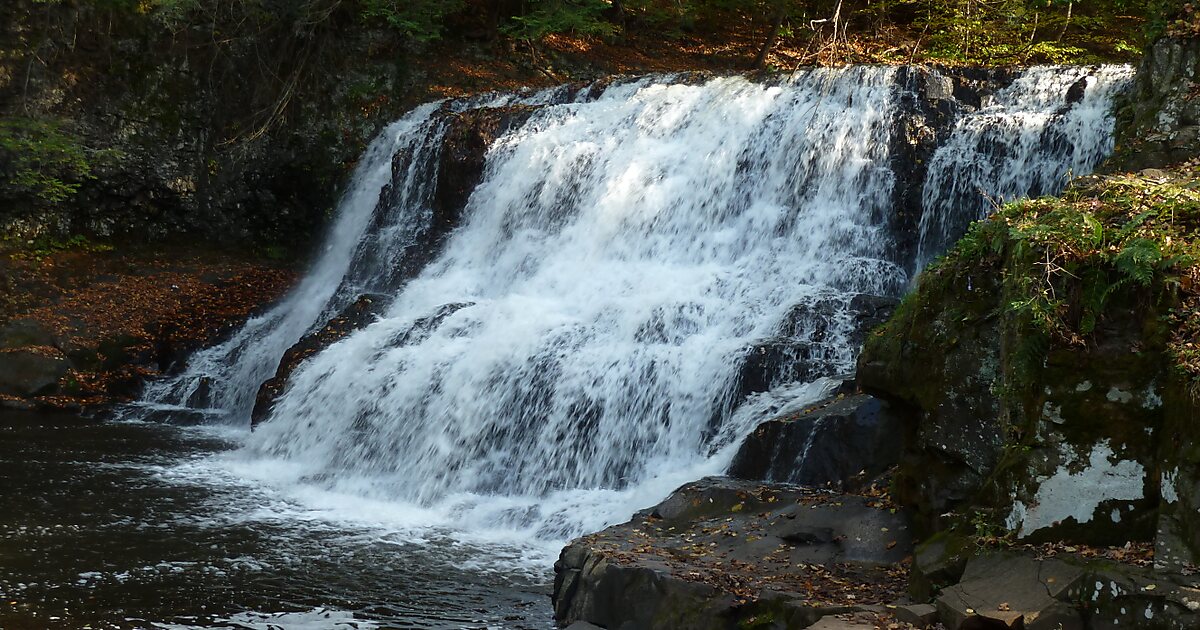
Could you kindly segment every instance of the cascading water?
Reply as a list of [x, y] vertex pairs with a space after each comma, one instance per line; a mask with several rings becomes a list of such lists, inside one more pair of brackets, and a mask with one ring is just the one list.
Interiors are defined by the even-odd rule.
[[[428, 197], [437, 173], [436, 157], [445, 131], [443, 120], [434, 115], [440, 111], [453, 112], [475, 107], [498, 107], [513, 103], [540, 104], [562, 99], [565, 88], [555, 88], [522, 98], [506, 95], [423, 104], [386, 128], [367, 148], [340, 203], [338, 215], [313, 266], [296, 288], [280, 303], [262, 315], [250, 320], [226, 342], [196, 353], [180, 375], [150, 383], [128, 415], [137, 418], [153, 417], [157, 412], [202, 414], [211, 423], [246, 425], [258, 386], [274, 373], [285, 351], [315, 325], [325, 322], [362, 293], [394, 291], [397, 282], [389, 272], [429, 220]], [[394, 201], [388, 205], [380, 205], [380, 193], [386, 191], [396, 172], [401, 173]]]
[[283, 302], [261, 316], [252, 319], [228, 341], [197, 353], [190, 360], [186, 371], [177, 377], [149, 383], [135, 414], [144, 415], [144, 411], [198, 411], [212, 417], [211, 422], [240, 423], [247, 417], [253, 405], [257, 385], [273, 374], [284, 351], [315, 323], [345, 304], [346, 291], [339, 291], [370, 222], [382, 187], [392, 179], [392, 155], [402, 151], [418, 156], [411, 163], [418, 164], [439, 141], [439, 130], [429, 122], [439, 103], [430, 103], [417, 108], [382, 132], [371, 144], [363, 156], [340, 206], [340, 212], [326, 240], [323, 251], [311, 270]]
[[1113, 116], [1111, 111], [1114, 95], [1130, 83], [1134, 72], [1130, 66], [1071, 67], [1033, 67], [1022, 74], [1010, 86], [995, 93], [993, 101], [974, 114], [961, 117], [930, 162], [923, 190], [923, 206], [917, 260], [919, 269], [963, 234], [970, 222], [986, 217], [998, 204], [1020, 198], [1056, 194], [1063, 189], [1071, 177], [1090, 173], [1113, 150]]
[[[884, 212], [893, 188], [887, 140], [894, 115], [893, 69], [860, 69], [852, 71], [814, 71], [787, 85], [769, 86], [729, 77], [691, 86], [639, 82], [613, 88], [593, 102], [546, 107], [492, 148], [487, 169], [443, 255], [402, 290], [381, 320], [306, 362], [248, 448], [256, 455], [304, 463], [298, 476], [320, 475], [326, 487], [425, 506], [446, 505], [458, 520], [536, 528], [549, 537], [578, 532], [583, 524], [544, 506], [543, 499], [560, 490], [636, 487], [662, 471], [694, 467], [715, 447], [709, 425], [747, 345], [773, 334], [790, 307], [824, 292], [897, 293], [907, 278], [888, 258], [886, 229], [871, 218]], [[417, 323], [447, 309], [458, 305], [433, 328], [412, 331]]]
[[[437, 107], [463, 109], [508, 103], [457, 102], [422, 107], [388, 129], [365, 156], [322, 259], [291, 297], [225, 344], [197, 356], [183, 375], [150, 388], [145, 406], [185, 406], [211, 380], [210, 405], [245, 423], [256, 390], [291, 343], [363, 292], [385, 292], [391, 301], [379, 320], [300, 364], [270, 416], [237, 456], [238, 471], [288, 485], [409, 505], [429, 524], [468, 529], [510, 529], [556, 539], [603, 526], [655, 501], [682, 481], [723, 470], [733, 444], [768, 412], [818, 399], [829, 382], [784, 383], [734, 409], [740, 367], [750, 347], [784, 334], [821, 359], [813, 377], [849, 371], [853, 365], [851, 297], [862, 293], [897, 297], [909, 281], [887, 218], [894, 206], [897, 172], [892, 148], [902, 101], [895, 68], [858, 68], [804, 71], [774, 86], [734, 77], [679, 84], [664, 76], [614, 84], [598, 94], [548, 94], [524, 100], [544, 105], [492, 145], [483, 177], [437, 256], [413, 277], [397, 281], [392, 272], [428, 219], [429, 188], [438, 176], [433, 156], [445, 127]], [[1128, 68], [1029, 70], [996, 97], [996, 105], [962, 116], [928, 170], [920, 256], [928, 257], [958, 229], [958, 216], [979, 217], [981, 193], [1006, 197], [1057, 190], [1065, 173], [1089, 171], [1110, 145], [1109, 101], [1131, 72]], [[795, 320], [797, 304], [830, 304], [817, 341], [813, 319]], [[1079, 102], [1068, 103], [1066, 86], [1091, 73]], [[388, 205], [376, 203], [394, 167]]]

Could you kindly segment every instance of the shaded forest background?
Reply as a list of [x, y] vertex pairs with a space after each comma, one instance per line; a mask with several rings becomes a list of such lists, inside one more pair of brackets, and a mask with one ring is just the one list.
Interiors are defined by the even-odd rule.
[[544, 86], [619, 73], [686, 70], [785, 71], [807, 64], [916, 63], [1003, 65], [1132, 61], [1160, 34], [1195, 32], [1198, 18], [1190, 3], [1174, 0], [8, 0], [0, 13], [0, 236], [38, 249], [71, 247], [95, 238], [152, 241], [181, 236], [246, 245], [284, 257], [306, 250], [336, 201], [336, 192], [364, 145], [383, 125], [419, 101], [490, 90]]

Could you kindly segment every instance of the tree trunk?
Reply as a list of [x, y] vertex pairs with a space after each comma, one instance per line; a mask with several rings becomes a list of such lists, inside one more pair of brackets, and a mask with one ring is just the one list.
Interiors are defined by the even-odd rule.
[[763, 45], [760, 49], [753, 63], [752, 68], [756, 70], [764, 68], [768, 55], [774, 46], [777, 39], [786, 15], [784, 8], [781, 6], [777, 10], [772, 20], [771, 26], [766, 39]]

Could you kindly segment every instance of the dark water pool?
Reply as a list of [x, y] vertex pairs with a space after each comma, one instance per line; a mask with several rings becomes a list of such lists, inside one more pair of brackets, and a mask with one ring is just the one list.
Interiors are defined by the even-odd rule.
[[205, 461], [236, 446], [235, 439], [210, 432], [162, 425], [121, 423], [4, 411], [0, 413], [0, 628], [279, 628], [284, 630], [330, 628], [550, 628], [549, 577], [544, 566], [523, 566], [520, 550], [474, 545], [429, 533], [421, 535], [374, 526], [347, 524], [291, 505], [268, 490], [209, 472]]

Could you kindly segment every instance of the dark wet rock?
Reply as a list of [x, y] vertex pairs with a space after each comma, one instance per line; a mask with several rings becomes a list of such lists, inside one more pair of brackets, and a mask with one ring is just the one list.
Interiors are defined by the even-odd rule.
[[[845, 353], [861, 345], [868, 331], [887, 320], [898, 301], [893, 298], [858, 293], [848, 299], [842, 296], [825, 296], [793, 307], [783, 321], [775, 336], [747, 348], [731, 392], [731, 400], [738, 403], [751, 394], [764, 392], [782, 384], [811, 380], [823, 376], [830, 376], [844, 359]], [[852, 330], [846, 338], [835, 338], [830, 334], [835, 330]]]
[[486, 157], [494, 142], [503, 135], [523, 125], [540, 107], [525, 105], [512, 105], [503, 107], [467, 110], [451, 116], [445, 133], [439, 162], [438, 183], [434, 199], [436, 208], [433, 221], [433, 231], [443, 233], [456, 226], [468, 199], [482, 178], [486, 162]]
[[927, 166], [938, 145], [946, 138], [958, 116], [978, 109], [998, 90], [1010, 84], [1017, 75], [1011, 68], [933, 68], [905, 66], [897, 70], [897, 81], [901, 87], [898, 117], [890, 145], [891, 167], [896, 179], [890, 216], [877, 217], [889, 226], [889, 232], [896, 241], [895, 262], [910, 271], [917, 247], [918, 228], [923, 210], [922, 196]]
[[11, 349], [32, 346], [58, 347], [59, 343], [55, 334], [43, 324], [34, 320], [21, 318], [13, 320], [0, 328], [0, 349]]
[[35, 346], [0, 350], [0, 394], [22, 397], [27, 397], [51, 393], [56, 390], [59, 380], [66, 375], [71, 366], [66, 357], [57, 349], [44, 346]]
[[815, 485], [832, 485], [852, 490], [855, 481], [877, 477], [898, 462], [904, 446], [904, 426], [900, 418], [891, 413], [888, 403], [867, 394], [839, 398], [796, 416], [773, 419], [758, 426], [741, 445], [728, 471], [729, 476], [750, 480]]
[[868, 498], [785, 485], [768, 486], [725, 478], [708, 478], [683, 486], [661, 504], [636, 515], [630, 522], [578, 539], [564, 549], [555, 567], [554, 608], [560, 624], [584, 621], [610, 628], [728, 628], [757, 622], [781, 624], [773, 627], [807, 627], [826, 616], [856, 611], [879, 612], [873, 606], [903, 598], [906, 570], [903, 561], [912, 550], [905, 516], [875, 507]]
[[[252, 416], [252, 427], [268, 418], [275, 402], [285, 389], [291, 375], [304, 361], [353, 333], [374, 322], [390, 302], [387, 296], [368, 294], [360, 297], [344, 309], [319, 330], [304, 337], [286, 352], [275, 375], [260, 386]], [[440, 306], [431, 314], [417, 319], [407, 328], [390, 340], [391, 345], [397, 347], [419, 343], [425, 339], [447, 318], [473, 303], [452, 303]]]
[[341, 339], [373, 322], [389, 302], [386, 296], [370, 294], [361, 296], [344, 309], [317, 331], [306, 335], [286, 351], [274, 376], [262, 384], [258, 391], [252, 415], [252, 426], [260, 423], [268, 417], [278, 397], [283, 393], [289, 377], [302, 362]]
[[[532, 106], [507, 106], [505, 107], [472, 109], [455, 113], [440, 113], [445, 130], [439, 145], [431, 150], [427, 147], [418, 147], [419, 155], [409, 151], [401, 151], [392, 157], [392, 180], [382, 191], [360, 250], [373, 253], [348, 272], [352, 285], [370, 287], [374, 291], [393, 293], [440, 254], [449, 235], [459, 224], [470, 196], [483, 177], [487, 155], [494, 142], [506, 133], [523, 125], [539, 108]], [[413, 209], [402, 196], [407, 193], [403, 181], [411, 175], [414, 171], [418, 179], [432, 182], [432, 190], [424, 190], [428, 205], [419, 221], [399, 220], [398, 213], [411, 213]], [[398, 225], [407, 232], [403, 248], [374, 247], [371, 240], [382, 237], [383, 226]]]
[[[358, 260], [343, 280], [343, 286], [365, 286], [383, 294], [394, 295], [411, 279], [440, 254], [451, 232], [458, 226], [470, 196], [483, 177], [488, 152], [498, 138], [524, 124], [539, 108], [532, 106], [507, 106], [503, 107], [471, 109], [460, 112], [440, 111], [445, 130], [436, 146], [403, 151], [392, 156], [392, 180], [382, 191], [359, 251], [372, 252], [369, 256]], [[252, 417], [252, 425], [256, 425], [268, 416], [274, 401], [286, 386], [287, 378], [301, 361], [367, 323], [362, 317], [377, 315], [357, 302], [331, 321], [328, 333], [319, 331], [303, 339], [285, 354], [276, 375], [260, 387]], [[414, 209], [402, 197], [405, 193], [404, 182], [415, 169], [417, 178], [432, 182], [431, 190], [426, 190], [428, 206], [418, 221], [400, 220], [396, 213], [411, 213]], [[464, 304], [450, 304], [420, 321], [393, 343], [397, 345], [413, 343]], [[385, 237], [405, 245], [398, 247], [382, 247], [370, 240]], [[397, 239], [383, 226], [394, 226], [407, 231], [406, 238]], [[382, 304], [382, 295], [366, 299]], [[564, 89], [563, 99], [574, 92]], [[317, 340], [322, 336], [328, 337], [325, 343]]]

